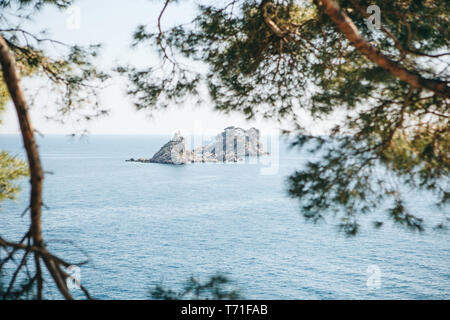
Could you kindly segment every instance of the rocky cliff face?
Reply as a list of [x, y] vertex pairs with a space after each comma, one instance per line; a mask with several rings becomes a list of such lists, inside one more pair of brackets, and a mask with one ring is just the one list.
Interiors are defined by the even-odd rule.
[[191, 153], [186, 147], [185, 139], [179, 132], [174, 135], [171, 141], [167, 142], [148, 162], [153, 163], [176, 164], [183, 164], [187, 163]]
[[249, 156], [258, 156], [266, 154], [260, 141], [260, 134], [258, 129], [252, 128], [247, 131], [241, 128], [235, 127], [227, 127], [222, 133], [218, 135], [209, 144], [193, 150], [193, 162], [198, 162], [202, 161], [207, 162], [229, 162], [233, 161], [235, 162], [240, 161]]
[[150, 160], [142, 159], [135, 160], [131, 159], [127, 161], [130, 161], [170, 164], [181, 164], [201, 162], [236, 162], [241, 161], [246, 157], [258, 156], [268, 154], [263, 149], [262, 143], [260, 141], [260, 133], [258, 129], [252, 128], [247, 131], [241, 128], [235, 127], [228, 127], [222, 133], [218, 135], [209, 143], [204, 146], [191, 150], [187, 150], [185, 140], [178, 131], [171, 141], [167, 142]]

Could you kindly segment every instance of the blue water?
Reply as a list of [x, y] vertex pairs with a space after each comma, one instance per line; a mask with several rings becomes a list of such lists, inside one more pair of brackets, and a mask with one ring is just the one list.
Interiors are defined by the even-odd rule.
[[[279, 172], [274, 175], [262, 175], [258, 164], [197, 164], [178, 166], [124, 162], [128, 158], [150, 157], [170, 137], [164, 136], [89, 136], [80, 140], [61, 136], [47, 136], [39, 139], [44, 169], [52, 174], [46, 174], [44, 194], [45, 206], [43, 221], [45, 238], [52, 249], [67, 260], [77, 261], [83, 258], [80, 248], [90, 257], [90, 264], [81, 267], [81, 280], [94, 297], [101, 299], [147, 299], [149, 289], [159, 284], [175, 289], [180, 287], [191, 275], [204, 280], [217, 273], [226, 274], [246, 299], [450, 299], [450, 250], [448, 233], [428, 231], [420, 235], [389, 224], [377, 231], [370, 226], [373, 216], [367, 218], [360, 235], [353, 238], [343, 237], [332, 223], [307, 224], [302, 218], [297, 201], [286, 196], [286, 177], [297, 168], [301, 168], [310, 155], [288, 149], [286, 143], [281, 143]], [[20, 217], [28, 199], [28, 184], [25, 179], [19, 201], [5, 201], [0, 208], [0, 235], [15, 241], [25, 232], [29, 217]], [[23, 157], [23, 151], [19, 136], [2, 135], [0, 139], [0, 148]], [[429, 204], [426, 196], [411, 194], [410, 201], [417, 211], [438, 214]], [[376, 265], [380, 272], [380, 288], [367, 287], [367, 267]], [[47, 298], [60, 298], [51, 287], [47, 293]], [[381, 210], [373, 214], [385, 218], [386, 214]]]

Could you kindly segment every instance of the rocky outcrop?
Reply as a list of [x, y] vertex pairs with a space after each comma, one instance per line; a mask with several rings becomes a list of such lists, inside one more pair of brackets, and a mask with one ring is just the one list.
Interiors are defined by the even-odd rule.
[[260, 133], [258, 129], [254, 128], [247, 130], [236, 127], [228, 127], [220, 134], [213, 138], [211, 142], [203, 146], [191, 150], [187, 150], [185, 138], [181, 136], [180, 131], [175, 134], [171, 141], [167, 142], [151, 159], [131, 159], [126, 161], [172, 164], [181, 164], [201, 162], [236, 162], [244, 160], [247, 157], [259, 156], [268, 154], [264, 150], [260, 138]]
[[171, 141], [167, 142], [148, 162], [152, 163], [175, 164], [184, 164], [188, 162], [191, 155], [191, 151], [187, 150], [186, 145], [185, 138], [181, 136], [180, 132], [176, 132], [174, 136]]
[[258, 156], [267, 154], [263, 149], [260, 139], [260, 133], [258, 129], [254, 128], [247, 130], [237, 127], [226, 127], [222, 133], [218, 135], [209, 143], [204, 146], [197, 148], [193, 150], [193, 162], [234, 162], [241, 161], [246, 157]]

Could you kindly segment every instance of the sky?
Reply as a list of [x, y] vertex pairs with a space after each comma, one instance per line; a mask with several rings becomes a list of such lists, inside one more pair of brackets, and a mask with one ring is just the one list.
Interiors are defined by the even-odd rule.
[[[107, 70], [118, 64], [130, 64], [140, 67], [158, 64], [157, 56], [151, 48], [130, 49], [132, 33], [139, 24], [147, 24], [150, 29], [156, 26], [158, 17], [163, 5], [162, 1], [140, 0], [127, 1], [119, 0], [80, 0], [75, 2], [74, 7], [66, 11], [62, 11], [49, 7], [40, 12], [29, 25], [25, 25], [29, 31], [36, 32], [45, 29], [52, 38], [70, 44], [87, 45], [100, 42], [103, 46], [98, 63], [100, 67]], [[246, 128], [254, 126], [265, 132], [276, 130], [280, 126], [273, 121], [259, 120], [248, 122], [242, 114], [238, 113], [227, 115], [214, 110], [211, 104], [205, 103], [198, 107], [187, 101], [182, 105], [171, 105], [168, 110], [152, 112], [151, 118], [148, 111], [136, 111], [130, 97], [126, 95], [126, 82], [115, 76], [101, 94], [101, 103], [103, 107], [110, 110], [110, 116], [80, 125], [69, 123], [62, 125], [45, 119], [42, 107], [37, 102], [31, 106], [31, 116], [35, 129], [44, 134], [69, 134], [85, 129], [91, 134], [170, 134], [178, 130], [183, 133], [201, 130], [207, 134], [214, 134], [231, 125]], [[180, 3], [170, 4], [164, 15], [162, 22], [163, 28], [182, 22], [190, 21], [194, 17], [195, 7], [191, 1], [181, 1]], [[1, 115], [3, 122], [0, 128], [0, 134], [19, 133], [19, 128], [12, 104], [9, 104], [5, 113]], [[318, 124], [305, 117], [303, 126], [310, 127], [313, 134], [322, 134], [332, 124], [324, 123]], [[31, 86], [31, 92], [33, 85], [24, 81], [24, 86]]]

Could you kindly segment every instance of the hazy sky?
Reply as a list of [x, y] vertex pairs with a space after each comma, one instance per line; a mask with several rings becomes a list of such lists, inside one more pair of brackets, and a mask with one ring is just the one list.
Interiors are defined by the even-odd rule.
[[[70, 12], [60, 11], [50, 7], [42, 11], [27, 28], [35, 32], [44, 29], [48, 31], [52, 38], [71, 44], [87, 45], [94, 43], [102, 43], [104, 47], [98, 64], [105, 69], [111, 68], [115, 63], [128, 63], [138, 66], [148, 66], [157, 64], [155, 53], [148, 48], [138, 50], [130, 49], [131, 36], [137, 25], [143, 23], [147, 24], [150, 28], [156, 26], [157, 18], [162, 7], [162, 1], [135, 0], [131, 1], [115, 0], [78, 0], [70, 17]], [[110, 84], [102, 93], [101, 100], [103, 106], [111, 110], [111, 115], [103, 119], [94, 121], [83, 125], [91, 134], [149, 134], [162, 133], [167, 134], [179, 129], [183, 132], [192, 132], [194, 128], [201, 126], [205, 132], [213, 134], [230, 125], [246, 127], [255, 126], [265, 131], [278, 126], [272, 122], [260, 121], [247, 122], [241, 114], [226, 115], [213, 110], [211, 106], [206, 104], [200, 107], [194, 107], [188, 102], [181, 106], [172, 106], [169, 110], [154, 112], [152, 118], [148, 118], [148, 112], [135, 110], [129, 98], [125, 93], [126, 87], [124, 81], [118, 78], [111, 80]], [[50, 134], [67, 134], [81, 128], [69, 123], [63, 126], [44, 119], [42, 109], [39, 105], [33, 105], [31, 113], [34, 125], [40, 132]], [[181, 4], [171, 4], [163, 17], [163, 26], [169, 26], [173, 24], [192, 20], [195, 11], [192, 3], [181, 0]], [[19, 133], [16, 116], [10, 103], [6, 112], [2, 115], [3, 123], [0, 127], [0, 133]], [[80, 14], [79, 27], [69, 19], [75, 15], [78, 9]], [[319, 133], [323, 131], [324, 124], [318, 125], [314, 124], [312, 133]]]

